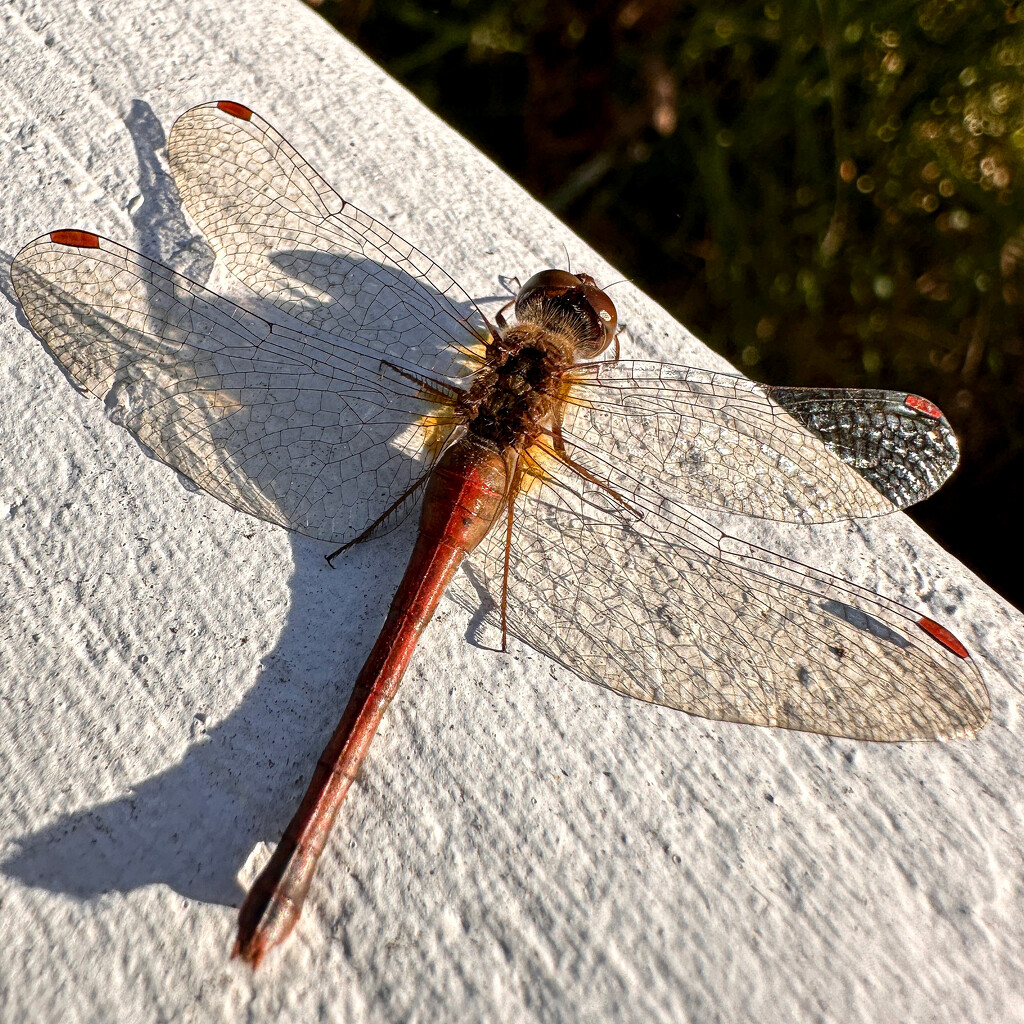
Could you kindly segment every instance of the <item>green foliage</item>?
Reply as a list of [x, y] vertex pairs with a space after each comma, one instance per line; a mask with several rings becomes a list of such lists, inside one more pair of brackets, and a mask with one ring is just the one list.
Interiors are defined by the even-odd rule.
[[970, 528], [977, 502], [1014, 528], [1024, 472], [1024, 369], [1021, 314], [1024, 295], [1024, 6], [1004, 0], [742, 0], [729, 4], [620, 0], [585, 5], [560, 0], [515, 3], [469, 0], [429, 7], [402, 0], [364, 0], [320, 9], [451, 123], [470, 137], [705, 340], [754, 376], [775, 382], [899, 387], [926, 393], [943, 405], [965, 442], [960, 499], [954, 486], [932, 509], [948, 521], [929, 520], [963, 554], [985, 559], [980, 546], [999, 534]]

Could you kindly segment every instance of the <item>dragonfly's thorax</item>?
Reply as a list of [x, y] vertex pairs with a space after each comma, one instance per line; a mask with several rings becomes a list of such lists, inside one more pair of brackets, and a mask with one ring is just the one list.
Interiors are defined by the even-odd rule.
[[549, 432], [561, 417], [561, 399], [563, 373], [572, 363], [573, 344], [571, 338], [531, 323], [520, 323], [505, 331], [495, 346], [492, 361], [478, 378], [466, 403], [471, 409], [468, 425], [471, 434], [491, 441], [503, 450], [528, 444], [539, 435]]

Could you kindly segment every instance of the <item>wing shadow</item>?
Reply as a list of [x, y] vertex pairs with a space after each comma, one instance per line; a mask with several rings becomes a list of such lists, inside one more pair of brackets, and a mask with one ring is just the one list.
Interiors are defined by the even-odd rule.
[[154, 258], [194, 281], [205, 286], [212, 273], [215, 261], [213, 251], [202, 235], [192, 230], [185, 217], [180, 198], [172, 177], [158, 158], [159, 153], [166, 151], [167, 141], [166, 133], [149, 104], [142, 100], [135, 99], [124, 122], [133, 141], [138, 163], [139, 202], [130, 207], [130, 214], [140, 249]]
[[[83, 898], [162, 882], [186, 898], [238, 906], [244, 893], [236, 877], [257, 840], [277, 841], [301, 795], [318, 755], [336, 723], [360, 665], [386, 612], [386, 598], [400, 575], [411, 543], [411, 530], [401, 530], [392, 541], [354, 550], [335, 571], [324, 565], [325, 545], [293, 535], [294, 568], [288, 617], [274, 650], [262, 663], [259, 675], [241, 703], [224, 721], [209, 730], [200, 716], [192, 723], [195, 741], [179, 763], [135, 786], [128, 795], [62, 816], [49, 826], [16, 839], [17, 851], [0, 864], [0, 871], [28, 885]], [[189, 234], [174, 184], [156, 157], [166, 138], [148, 105], [136, 100], [126, 121], [138, 152], [142, 200], [136, 220], [140, 247], [156, 248], [155, 256], [201, 282], [209, 277], [212, 257], [203, 240], [173, 241]], [[323, 689], [311, 707], [308, 678], [323, 679]], [[367, 614], [367, 594], [380, 594], [379, 606]]]
[[[373, 544], [333, 571], [325, 565], [322, 545], [295, 537], [289, 614], [273, 652], [262, 662], [257, 678], [240, 703], [220, 724], [207, 730], [200, 716], [193, 723], [194, 743], [178, 764], [139, 783], [125, 796], [64, 815], [47, 827], [19, 838], [17, 851], [0, 865], [2, 872], [29, 885], [84, 898], [161, 882], [187, 898], [236, 906], [244, 893], [235, 877], [258, 840], [277, 841], [300, 798], [319, 753], [337, 722], [359, 667], [385, 614], [388, 579], [397, 580], [408, 539], [402, 530], [393, 543]], [[313, 704], [310, 699], [310, 678], [320, 684]], [[382, 574], [374, 571], [390, 558], [394, 565]], [[380, 600], [366, 602], [377, 591]]]

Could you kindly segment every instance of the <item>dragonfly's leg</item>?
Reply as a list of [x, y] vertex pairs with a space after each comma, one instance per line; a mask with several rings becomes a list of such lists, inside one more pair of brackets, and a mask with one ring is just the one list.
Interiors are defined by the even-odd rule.
[[495, 323], [500, 330], [505, 330], [507, 327], [507, 322], [504, 314], [507, 309], [515, 304], [515, 299], [511, 299], [506, 303], [501, 308], [495, 315]]
[[514, 518], [514, 503], [519, 490], [524, 472], [522, 458], [517, 463], [508, 490], [506, 502], [506, 532], [500, 609], [501, 619], [501, 633], [502, 637], [501, 648], [502, 653], [507, 652], [507, 621], [508, 587]]
[[464, 393], [461, 389], [440, 380], [431, 379], [425, 375], [412, 372], [382, 359], [380, 365], [417, 384], [421, 390], [421, 397], [435, 402], [440, 405], [453, 407], [457, 406]]
[[556, 452], [563, 456], [568, 457], [565, 447], [562, 432], [561, 418], [557, 418], [551, 430], [553, 446]]
[[609, 495], [615, 502], [638, 519], [643, 519], [643, 512], [631, 504], [623, 495], [596, 476], [571, 457], [566, 450], [560, 428], [552, 430], [552, 446], [540, 445], [563, 464], [581, 477]]
[[430, 477], [430, 472], [426, 472], [417, 480], [391, 505], [372, 523], [359, 535], [325, 557], [329, 565], [333, 568], [333, 560], [348, 549], [371, 538], [394, 513], [397, 509], [414, 496]]

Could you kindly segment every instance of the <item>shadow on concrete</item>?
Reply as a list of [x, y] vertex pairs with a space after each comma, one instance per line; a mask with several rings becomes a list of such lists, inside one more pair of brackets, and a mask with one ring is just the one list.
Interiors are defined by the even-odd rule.
[[[363, 545], [346, 554], [332, 571], [323, 560], [330, 546], [293, 535], [293, 569], [289, 615], [274, 651], [263, 661], [258, 678], [236, 710], [220, 724], [208, 730], [201, 714], [193, 721], [194, 744], [180, 763], [138, 785], [128, 796], [67, 815], [46, 828], [17, 839], [18, 851], [0, 865], [0, 871], [29, 885], [84, 898], [161, 882], [187, 898], [238, 906], [244, 893], [236, 877], [258, 840], [277, 841], [299, 800], [318, 756], [336, 724], [360, 666], [375, 638], [413, 542], [413, 521], [408, 521], [390, 537]], [[202, 284], [210, 277], [213, 252], [187, 224], [174, 182], [159, 161], [167, 136], [147, 103], [136, 100], [126, 121], [138, 154], [140, 195], [133, 211], [138, 248]], [[28, 325], [7, 280], [3, 292], [16, 307], [20, 323]], [[315, 706], [310, 705], [310, 679], [322, 684]]]

